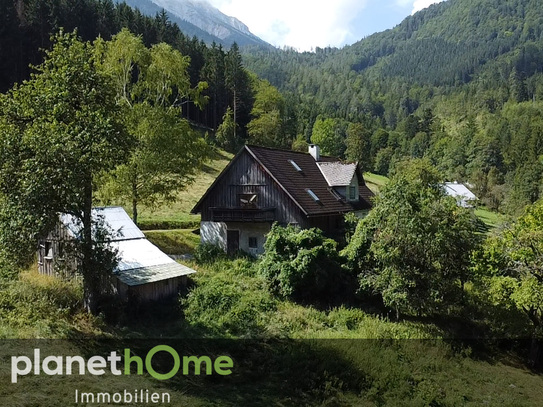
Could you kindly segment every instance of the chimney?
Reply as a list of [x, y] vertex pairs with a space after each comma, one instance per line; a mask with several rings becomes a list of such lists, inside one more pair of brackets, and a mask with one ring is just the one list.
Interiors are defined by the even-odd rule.
[[316, 162], [320, 160], [320, 148], [319, 146], [314, 144], [311, 144], [310, 143], [308, 152], [312, 155]]

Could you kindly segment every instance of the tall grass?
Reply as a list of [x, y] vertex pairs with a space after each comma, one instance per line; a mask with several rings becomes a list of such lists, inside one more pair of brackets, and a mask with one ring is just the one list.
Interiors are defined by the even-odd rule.
[[50, 276], [40, 274], [35, 270], [21, 272], [17, 279], [10, 281], [3, 281], [0, 286], [0, 337], [5, 338], [16, 337], [20, 338], [47, 337], [65, 337], [73, 327], [72, 321], [81, 310], [82, 289], [80, 284], [75, 281], [66, 281]]

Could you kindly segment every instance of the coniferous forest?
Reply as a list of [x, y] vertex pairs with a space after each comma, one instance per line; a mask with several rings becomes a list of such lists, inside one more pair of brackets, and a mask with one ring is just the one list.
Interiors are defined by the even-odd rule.
[[472, 183], [476, 193], [489, 208], [506, 213], [518, 214], [525, 205], [535, 202], [541, 195], [542, 160], [543, 46], [543, 11], [536, 0], [452, 0], [434, 5], [405, 19], [398, 27], [371, 36], [345, 48], [316, 48], [314, 52], [300, 53], [290, 48], [278, 49], [251, 47], [226, 49], [185, 35], [162, 13], [150, 18], [122, 3], [117, 4], [110, 0], [88, 0], [12, 1], [4, 0], [0, 36], [0, 90], [5, 91], [30, 76], [29, 64], [38, 65], [50, 43], [50, 35], [62, 28], [69, 33], [75, 29], [83, 40], [93, 40], [99, 36], [107, 40], [124, 27], [142, 38], [146, 46], [164, 41], [191, 58], [188, 70], [192, 87], [206, 81], [208, 102], [202, 109], [187, 101], [183, 106], [183, 115], [192, 122], [214, 132], [219, 145], [234, 152], [243, 142], [287, 148], [304, 149], [307, 142], [320, 143], [325, 153], [361, 162], [364, 169], [384, 175], [391, 175], [397, 162], [409, 157], [430, 159], [447, 179]]
[[[227, 50], [216, 44], [207, 45], [195, 37], [189, 38], [181, 32], [177, 25], [170, 22], [165, 12], [149, 17], [123, 3], [115, 3], [111, 0], [82, 0], [20, 1], [2, 0], [0, 7], [0, 50], [2, 57], [0, 64], [0, 92], [5, 92], [15, 83], [19, 83], [29, 77], [31, 70], [30, 65], [37, 65], [43, 60], [44, 54], [43, 50], [51, 48], [51, 35], [62, 29], [66, 32], [76, 31], [83, 41], [92, 41], [99, 37], [109, 40], [123, 28], [127, 28], [134, 34], [140, 36], [147, 47], [162, 42], [169, 44], [186, 56], [191, 57], [188, 71], [193, 88], [202, 80], [208, 83], [206, 94], [210, 99], [203, 110], [188, 102], [183, 104], [184, 116], [195, 124], [214, 129], [221, 123], [227, 107], [233, 104], [235, 86], [245, 89], [250, 89], [249, 79], [245, 71], [241, 69], [241, 58], [237, 47]], [[249, 119], [249, 111], [252, 101], [250, 93], [239, 90], [236, 94], [237, 104], [237, 118], [240, 126], [245, 127]]]

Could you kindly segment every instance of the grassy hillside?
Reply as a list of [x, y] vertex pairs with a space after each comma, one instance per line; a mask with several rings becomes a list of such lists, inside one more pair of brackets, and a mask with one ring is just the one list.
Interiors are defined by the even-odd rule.
[[[139, 217], [139, 226], [144, 229], [196, 228], [199, 223], [199, 215], [191, 215], [190, 211], [224, 168], [232, 159], [233, 155], [221, 150], [216, 150], [209, 161], [204, 164], [202, 169], [195, 178], [195, 182], [179, 193], [178, 199], [174, 203], [161, 205], [155, 208], [149, 208], [141, 207]], [[127, 206], [125, 208], [129, 214], [131, 209]]]

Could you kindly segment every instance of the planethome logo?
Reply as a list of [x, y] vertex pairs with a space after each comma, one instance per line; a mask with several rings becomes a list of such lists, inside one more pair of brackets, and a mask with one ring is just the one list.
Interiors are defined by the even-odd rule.
[[[30, 374], [39, 375], [43, 374], [48, 376], [63, 375], [88, 375], [101, 376], [108, 372], [116, 376], [125, 375], [129, 376], [135, 371], [137, 375], [143, 375], [145, 370], [150, 376], [158, 380], [168, 380], [179, 373], [183, 375], [198, 375], [203, 374], [208, 375], [217, 374], [223, 376], [231, 375], [234, 365], [233, 360], [227, 356], [218, 356], [213, 360], [208, 356], [182, 356], [172, 347], [165, 345], [159, 345], [152, 348], [144, 357], [134, 356], [132, 351], [128, 348], [124, 349], [124, 360], [116, 351], [112, 351], [107, 357], [99, 356], [92, 356], [86, 360], [80, 356], [47, 356], [42, 358], [41, 349], [34, 349], [33, 358], [26, 356], [11, 356], [11, 383], [17, 383], [19, 378]], [[167, 352], [173, 360], [173, 365], [169, 371], [161, 373], [157, 372], [153, 366], [153, 359], [158, 352]]]

